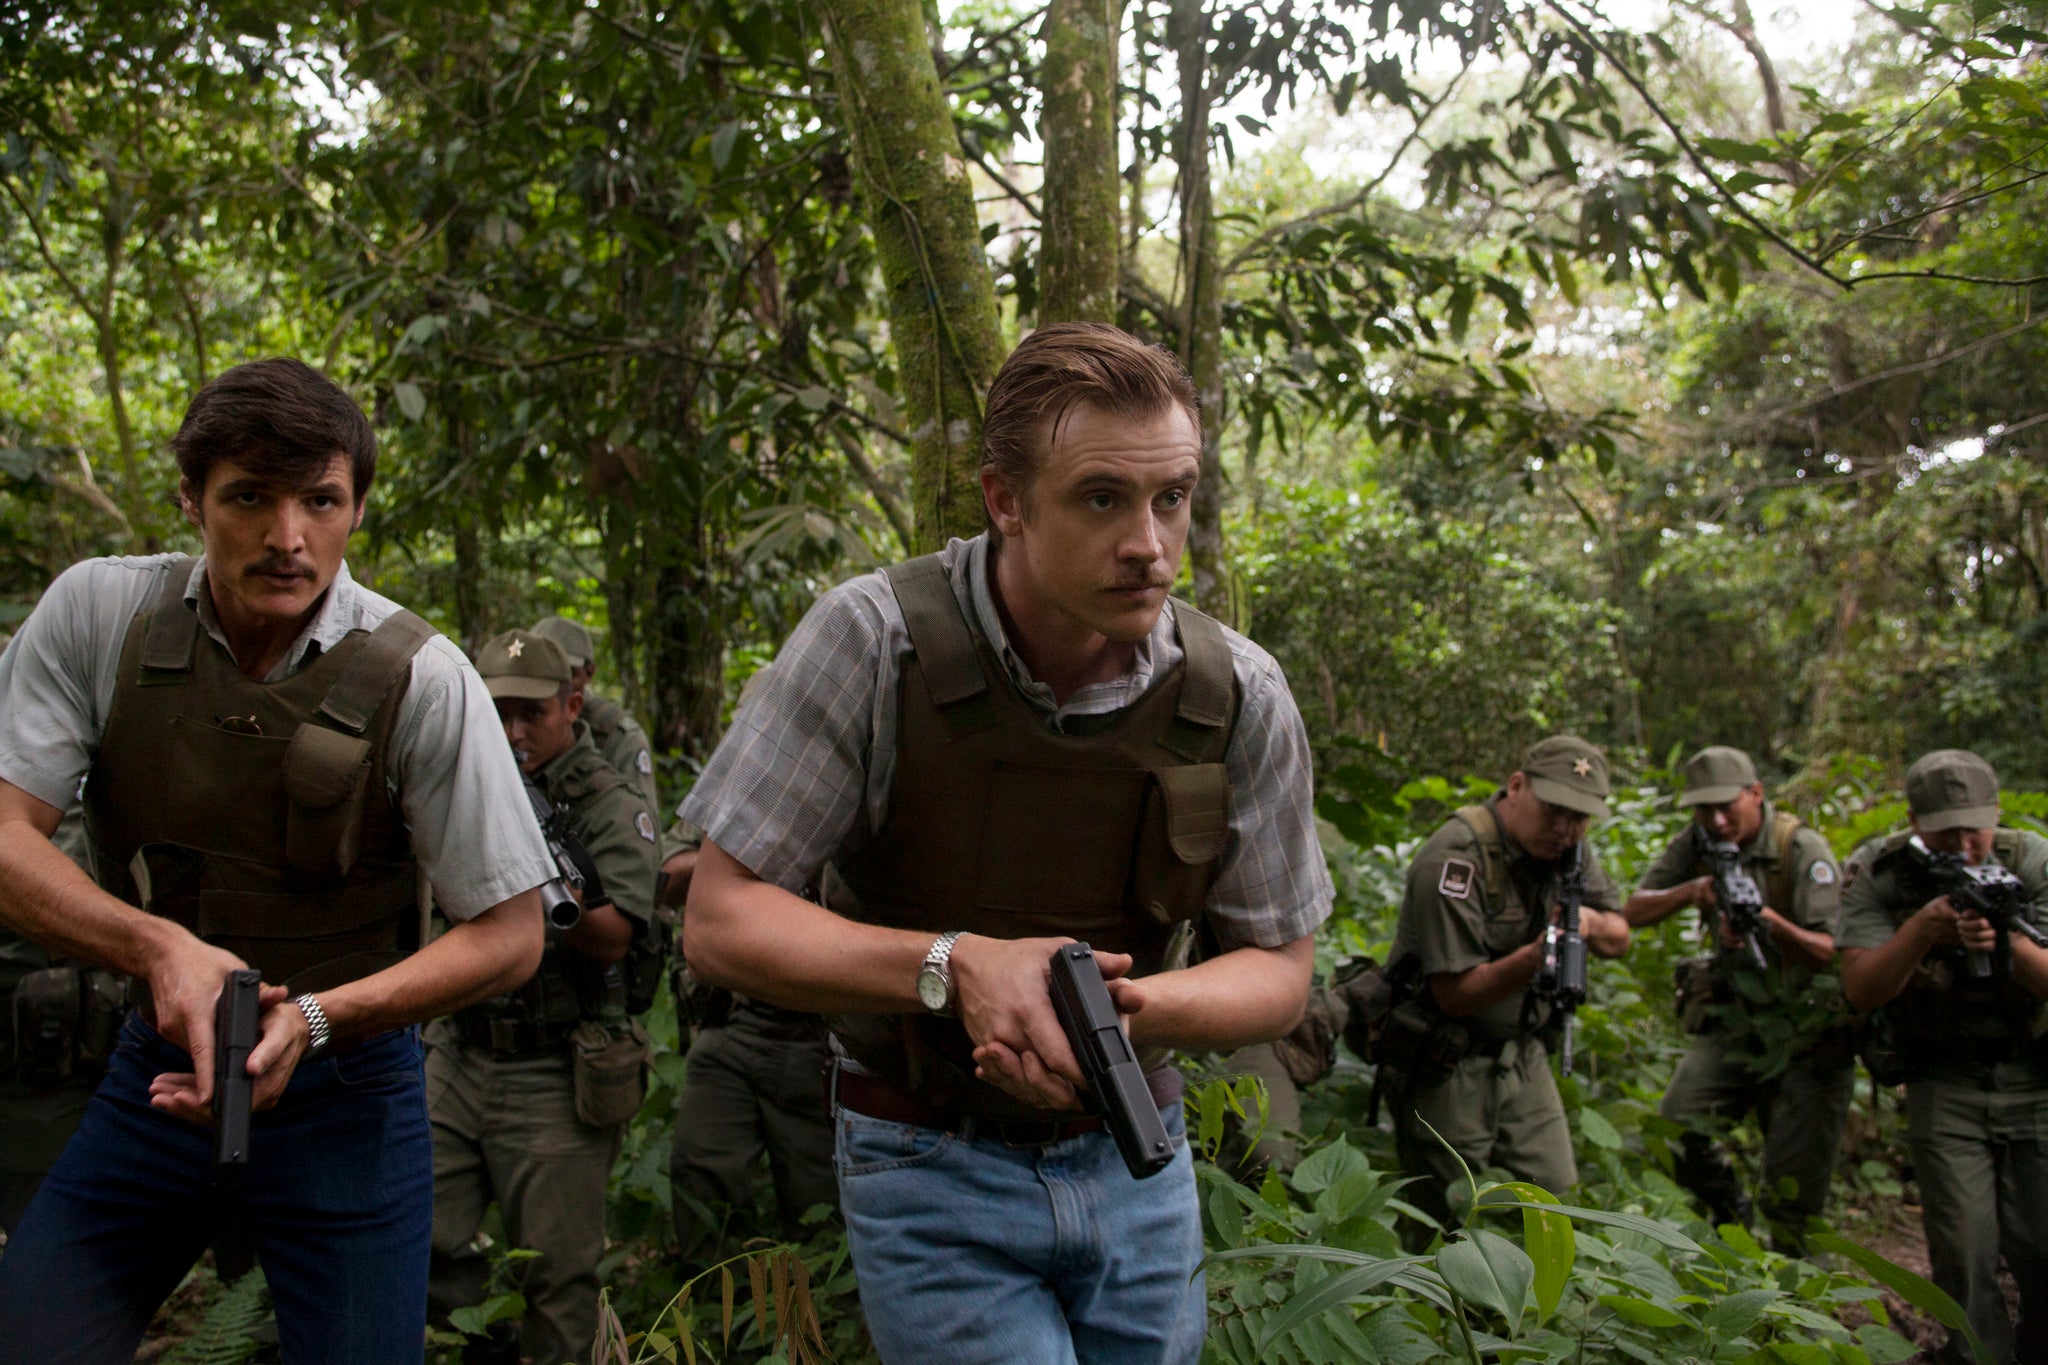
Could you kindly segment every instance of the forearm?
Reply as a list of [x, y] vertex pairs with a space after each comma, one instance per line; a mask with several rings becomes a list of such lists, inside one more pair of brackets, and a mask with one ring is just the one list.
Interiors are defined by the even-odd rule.
[[701, 850], [684, 917], [684, 954], [694, 974], [707, 984], [726, 987], [774, 1005], [819, 1013], [889, 1013], [920, 1009], [914, 982], [935, 935], [859, 924], [760, 879], [708, 840]]
[[2013, 977], [2022, 987], [2038, 998], [2048, 998], [2048, 951], [2015, 934], [2010, 936]]
[[1678, 887], [1662, 890], [1638, 890], [1627, 899], [1619, 913], [1628, 926], [1646, 927], [1660, 923], [1693, 902], [1692, 894], [1688, 886], [1682, 884]]
[[1631, 923], [1623, 912], [1616, 912], [1582, 909], [1580, 931], [1594, 955], [1609, 959], [1621, 958], [1627, 951], [1631, 937]]
[[1842, 951], [1841, 981], [1846, 999], [1857, 1011], [1867, 1011], [1889, 1002], [1899, 994], [1928, 950], [1930, 942], [1920, 933], [1917, 919], [1907, 922], [1878, 948], [1849, 948]]
[[574, 928], [561, 933], [560, 943], [602, 966], [611, 966], [624, 959], [636, 931], [635, 921], [612, 905], [607, 904], [585, 912]]
[[1140, 1045], [1223, 1051], [1284, 1036], [1299, 1023], [1312, 986], [1314, 954], [1312, 937], [1305, 937], [1276, 948], [1245, 947], [1228, 952], [1189, 968], [1145, 977], [1132, 984], [1144, 1003], [1129, 1019], [1133, 1042]]
[[5, 814], [0, 816], [0, 921], [22, 936], [65, 956], [86, 960], [132, 976], [144, 977], [166, 950], [166, 936], [186, 936], [186, 930], [127, 904], [102, 890], [49, 840], [62, 813], [11, 786], [5, 786]]
[[1502, 1001], [1525, 987], [1533, 977], [1541, 961], [1542, 944], [1539, 938], [1502, 958], [1475, 966], [1460, 973], [1438, 973], [1429, 978], [1431, 993], [1442, 1012], [1452, 1017], [1467, 1017]]
[[523, 985], [537, 969], [544, 946], [544, 929], [537, 890], [529, 890], [460, 923], [393, 967], [317, 995], [337, 1039], [355, 1038], [436, 1018]]
[[1823, 968], [1829, 965], [1835, 956], [1836, 946], [1833, 937], [1829, 934], [1804, 928], [1787, 919], [1774, 910], [1766, 909], [1763, 914], [1770, 937], [1780, 950], [1814, 967]]

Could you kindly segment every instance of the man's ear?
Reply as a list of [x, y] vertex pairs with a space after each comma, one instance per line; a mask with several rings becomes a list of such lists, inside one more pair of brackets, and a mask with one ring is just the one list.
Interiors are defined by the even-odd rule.
[[1012, 484], [991, 465], [983, 465], [980, 472], [986, 510], [991, 523], [1003, 538], [1012, 538], [1020, 533], [1024, 523], [1024, 501]]
[[352, 533], [359, 530], [363, 522], [367, 506], [367, 498], [358, 498], [356, 502], [350, 529]]
[[201, 507], [201, 490], [195, 488], [189, 479], [181, 477], [179, 483], [179, 502], [184, 519], [194, 527], [203, 528], [203, 517]]
[[582, 689], [572, 689], [565, 705], [570, 719], [572, 723], [580, 717], [584, 709], [585, 703], [585, 697]]

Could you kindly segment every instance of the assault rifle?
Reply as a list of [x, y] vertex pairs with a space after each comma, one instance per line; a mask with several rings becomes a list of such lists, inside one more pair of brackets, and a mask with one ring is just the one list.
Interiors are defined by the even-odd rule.
[[1731, 842], [1708, 843], [1707, 851], [1712, 870], [1716, 907], [1729, 926], [1745, 943], [1759, 972], [1768, 972], [1769, 963], [1762, 942], [1764, 928], [1760, 917], [1765, 905], [1763, 895], [1755, 880], [1742, 866], [1739, 846]]
[[[1992, 924], [1997, 933], [2001, 952], [2006, 948], [2009, 934], [2017, 932], [2038, 946], [2048, 948], [2048, 937], [2026, 917], [2027, 901], [2024, 885], [2012, 872], [1997, 863], [1970, 864], [1962, 853], [1933, 852], [1916, 836], [1911, 842], [1933, 880], [1959, 912], [1977, 915]], [[1970, 973], [1982, 979], [1994, 974], [1993, 954], [1973, 951], [1968, 954]]]
[[1532, 988], [1535, 995], [1548, 1002], [1562, 1018], [1560, 1042], [1560, 1072], [1567, 1077], [1572, 1074], [1576, 1008], [1585, 1001], [1587, 990], [1587, 950], [1580, 924], [1584, 885], [1584, 846], [1575, 844], [1564, 865], [1559, 888], [1559, 921], [1548, 926], [1545, 936], [1543, 959]]
[[215, 1015], [213, 1108], [215, 1116], [214, 1162], [216, 1166], [244, 1165], [248, 1162], [254, 1082], [247, 1069], [248, 1058], [259, 1042], [261, 973], [253, 969], [239, 969], [228, 973], [217, 1001]]
[[1173, 1149], [1136, 1058], [1102, 978], [1090, 945], [1072, 942], [1055, 951], [1051, 965], [1051, 1000], [1103, 1117], [1133, 1178], [1142, 1179], [1157, 1173], [1173, 1160]]
[[560, 875], [543, 884], [540, 889], [546, 922], [551, 931], [558, 933], [575, 929], [587, 907], [593, 908], [610, 903], [596, 869], [581, 844], [567, 828], [563, 815], [531, 776], [522, 774], [522, 783], [534, 815], [546, 841], [549, 852]]

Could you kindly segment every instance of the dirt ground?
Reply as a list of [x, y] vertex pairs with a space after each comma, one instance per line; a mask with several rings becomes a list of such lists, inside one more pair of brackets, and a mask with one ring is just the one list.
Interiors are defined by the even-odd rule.
[[[1843, 1229], [1844, 1235], [1924, 1279], [1932, 1279], [1922, 1224], [1922, 1209], [1914, 1202], [1910, 1186], [1904, 1199], [1867, 1201], [1867, 1209], [1851, 1210]], [[1890, 1290], [1883, 1291], [1883, 1302], [1894, 1330], [1920, 1348], [1911, 1365], [1932, 1365], [1948, 1334], [1938, 1322], [1911, 1307]], [[2009, 1272], [2001, 1270], [2001, 1279], [2010, 1312], [2017, 1313], [2018, 1288]], [[1862, 1326], [1870, 1320], [1867, 1314], [1854, 1309], [1841, 1315], [1847, 1326]]]

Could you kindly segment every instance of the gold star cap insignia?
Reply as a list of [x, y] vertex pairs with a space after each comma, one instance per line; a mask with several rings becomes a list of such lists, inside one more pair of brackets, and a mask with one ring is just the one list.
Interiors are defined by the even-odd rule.
[[1590, 760], [1582, 757], [1573, 762], [1572, 767], [1574, 774], [1581, 777], [1589, 776], [1592, 770], [1592, 764]]
[[524, 641], [515, 637], [507, 646], [507, 657], [514, 659], [520, 657], [524, 650]]

